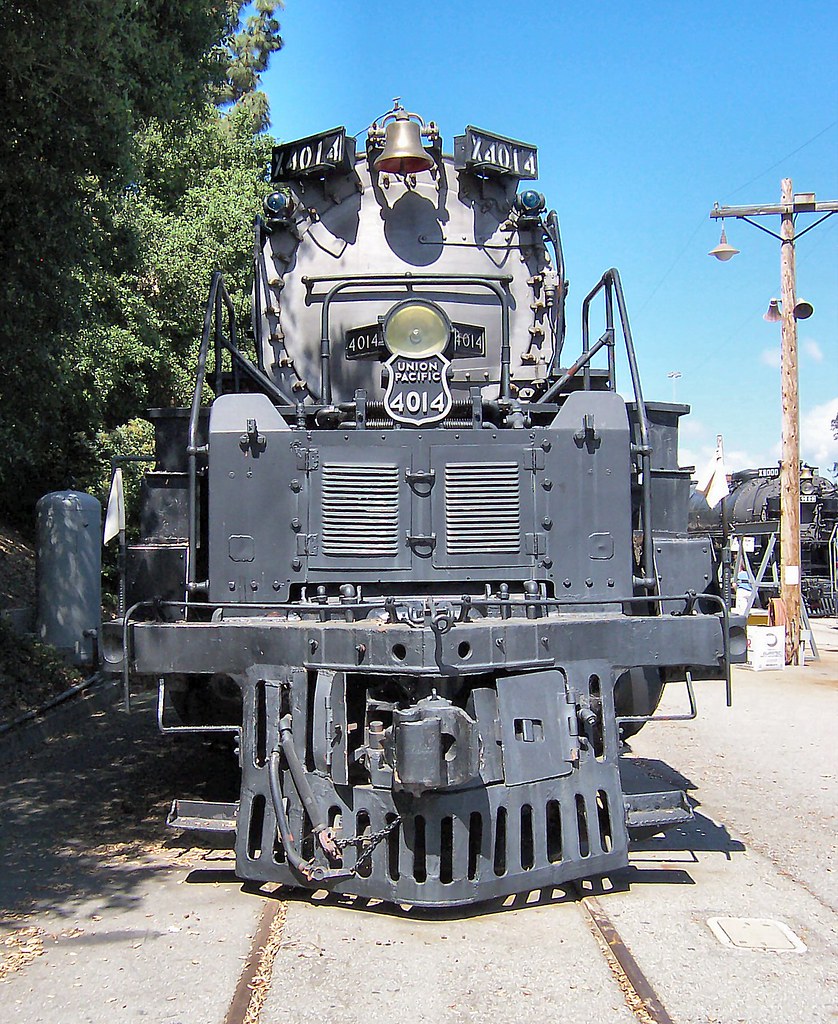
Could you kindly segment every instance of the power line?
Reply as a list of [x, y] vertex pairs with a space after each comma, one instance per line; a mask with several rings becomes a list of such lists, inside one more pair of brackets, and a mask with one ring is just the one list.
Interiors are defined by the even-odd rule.
[[773, 164], [761, 172], [744, 184], [722, 198], [727, 199], [737, 194], [758, 180], [766, 174], [782, 165], [787, 160], [798, 153], [838, 124], [838, 119], [824, 128], [805, 142]]
[[661, 277], [635, 315], [639, 316], [646, 308], [690, 247], [697, 234], [706, 223], [706, 217], [702, 216], [696, 227], [682, 248], [668, 268]]
[[[655, 285], [635, 315], [640, 315], [646, 308], [684, 256], [690, 247], [697, 234], [707, 221], [703, 216], [681, 250]], [[725, 200], [737, 194], [758, 180], [766, 174], [780, 166], [787, 160], [798, 153], [838, 124], [837, 119], [792, 151], [732, 192], [723, 197]]]

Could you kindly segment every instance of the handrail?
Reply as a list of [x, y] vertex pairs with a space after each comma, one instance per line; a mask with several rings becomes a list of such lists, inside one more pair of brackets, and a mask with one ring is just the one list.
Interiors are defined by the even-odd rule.
[[263, 287], [265, 296], [269, 294], [268, 289], [266, 267], [262, 242], [264, 226], [261, 216], [257, 216], [254, 223], [254, 247], [253, 254], [254, 268], [253, 301], [251, 307], [251, 322], [256, 354], [257, 366], [260, 371], [264, 372], [264, 359], [262, 345], [262, 308], [261, 304]]
[[557, 212], [551, 209], [545, 220], [545, 233], [553, 247], [556, 259], [556, 273], [558, 281], [557, 290], [557, 306], [554, 330], [553, 350], [547, 376], [553, 376], [557, 371], [565, 339], [566, 329], [565, 307], [567, 290], [566, 271]]
[[[266, 374], [240, 351], [238, 345], [234, 305], [225, 285], [220, 271], [214, 271], [211, 278], [209, 294], [205, 309], [203, 327], [197, 362], [195, 383], [190, 412], [187, 447], [188, 471], [188, 520], [186, 592], [188, 602], [189, 595], [207, 590], [207, 583], [197, 581], [198, 505], [197, 494], [198, 456], [206, 451], [198, 445], [198, 436], [201, 405], [206, 378], [210, 336], [213, 335], [215, 388], [217, 396], [223, 391], [223, 351], [231, 353], [235, 387], [238, 391], [242, 371], [278, 404], [288, 405], [293, 404]], [[225, 336], [223, 318], [226, 309], [227, 331]]]
[[[209, 295], [205, 311], [201, 343], [199, 350], [196, 372], [196, 380], [190, 412], [187, 447], [188, 469], [188, 517], [186, 598], [200, 589], [196, 576], [197, 540], [198, 524], [197, 480], [198, 430], [202, 395], [205, 379], [209, 340], [214, 318], [217, 314], [216, 299], [223, 284], [222, 275], [218, 270], [212, 273]], [[216, 357], [218, 360], [218, 348], [216, 348]]]
[[[651, 518], [651, 452], [648, 423], [634, 346], [619, 272], [614, 267], [603, 274], [600, 280], [584, 299], [582, 306], [582, 354], [568, 371], [551, 385], [537, 401], [542, 404], [553, 399], [579, 370], [583, 368], [585, 390], [591, 390], [590, 360], [604, 346], [608, 346], [608, 382], [610, 390], [616, 391], [616, 376], [614, 308], [615, 298], [636, 402], [640, 444], [632, 449], [641, 458], [641, 491], [643, 538], [643, 576], [635, 581], [637, 585], [650, 590], [658, 585], [654, 564]], [[600, 291], [604, 291], [606, 328], [601, 338], [591, 347], [589, 340], [589, 317], [591, 303]]]
[[[693, 614], [697, 601], [714, 604], [718, 609], [717, 613], [699, 611], [699, 615], [719, 617], [722, 628], [722, 655], [724, 663], [726, 703], [729, 708], [732, 704], [730, 609], [719, 595], [708, 593], [696, 594], [693, 590], [682, 594], [606, 598], [598, 597], [595, 601], [581, 602], [576, 598], [556, 598], [537, 596], [524, 596], [510, 601], [512, 607], [524, 607], [535, 605], [556, 610], [591, 605], [619, 607], [624, 616], [627, 608], [637, 607], [641, 612], [650, 605], [656, 605], [660, 616], [663, 611], [663, 604], [683, 603], [685, 607], [681, 614]], [[276, 612], [286, 611], [315, 613], [319, 616], [324, 608], [318, 601], [261, 603], [244, 604], [231, 602], [208, 602], [203, 608], [208, 612], [229, 610], [242, 613], [239, 617], [247, 617], [244, 613], [257, 611]], [[128, 611], [123, 621], [123, 675], [127, 702], [129, 701], [128, 680], [128, 628], [131, 617], [141, 608], [153, 610], [157, 613], [164, 608], [182, 608], [186, 612], [185, 602], [166, 600], [147, 599], [136, 603]], [[357, 601], [329, 607], [335, 614], [337, 621], [344, 621], [347, 610], [369, 612], [377, 608], [387, 608], [387, 598]], [[452, 597], [447, 599], [453, 609], [489, 608], [497, 606], [502, 602], [498, 595], [487, 598]], [[279, 627], [288, 626], [286, 622], [274, 618], [270, 624]], [[430, 601], [425, 596], [421, 600], [424, 610], [430, 611]], [[404, 621], [402, 625], [413, 626], [412, 622]], [[418, 625], [425, 626], [424, 615]], [[195, 623], [200, 627], [208, 623]]]
[[303, 283], [307, 285], [336, 282], [324, 296], [321, 314], [321, 342], [320, 349], [321, 371], [320, 403], [330, 406], [332, 398], [330, 360], [331, 356], [329, 317], [331, 302], [338, 293], [346, 289], [374, 285], [390, 286], [467, 285], [486, 288], [497, 296], [501, 305], [501, 357], [500, 400], [508, 400], [511, 396], [510, 362], [511, 358], [509, 319], [509, 296], [502, 286], [512, 281], [511, 275], [492, 277], [480, 277], [467, 275], [430, 274], [418, 275], [407, 274], [377, 274], [303, 277]]
[[838, 599], [838, 523], [836, 523], [832, 530], [827, 549], [830, 563], [830, 580], [834, 597]]

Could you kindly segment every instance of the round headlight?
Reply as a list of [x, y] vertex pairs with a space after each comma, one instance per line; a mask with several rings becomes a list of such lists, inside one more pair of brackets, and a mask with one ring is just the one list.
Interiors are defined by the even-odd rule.
[[418, 299], [409, 299], [398, 303], [390, 310], [384, 321], [383, 329], [385, 344], [391, 353], [412, 358], [420, 358], [441, 353], [445, 350], [452, 330], [450, 321], [442, 309], [430, 301]]

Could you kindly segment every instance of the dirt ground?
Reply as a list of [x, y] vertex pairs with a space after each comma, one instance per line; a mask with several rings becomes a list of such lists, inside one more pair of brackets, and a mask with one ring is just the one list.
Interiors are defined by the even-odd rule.
[[33, 606], [35, 602], [35, 552], [33, 546], [17, 531], [0, 523], [0, 609]]

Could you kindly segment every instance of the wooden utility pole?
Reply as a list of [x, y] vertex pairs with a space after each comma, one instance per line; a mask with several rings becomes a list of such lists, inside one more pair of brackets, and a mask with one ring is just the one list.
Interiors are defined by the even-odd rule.
[[[838, 210], [838, 202], [817, 203], [814, 193], [793, 194], [791, 178], [782, 179], [780, 205], [720, 207], [717, 203], [709, 215], [713, 219], [726, 218], [743, 219], [778, 239], [781, 244], [781, 283], [782, 317], [781, 354], [782, 453], [780, 478], [781, 486], [780, 520], [781, 594], [786, 616], [786, 663], [796, 662], [799, 656], [801, 621], [800, 492], [799, 401], [796, 315], [797, 311], [795, 260], [795, 241]], [[822, 213], [820, 219], [796, 234], [795, 219], [799, 213]], [[780, 214], [780, 235], [755, 222], [751, 218]], [[725, 262], [739, 251], [721, 243], [711, 254]]]
[[782, 414], [781, 437], [782, 441], [780, 478], [781, 486], [780, 520], [781, 594], [786, 616], [786, 663], [796, 662], [800, 643], [801, 613], [800, 560], [800, 469], [797, 329], [795, 315], [796, 293], [794, 202], [791, 179], [785, 178], [781, 186], [781, 205], [785, 208], [781, 216], [781, 287], [782, 309], [781, 344], [781, 394]]

